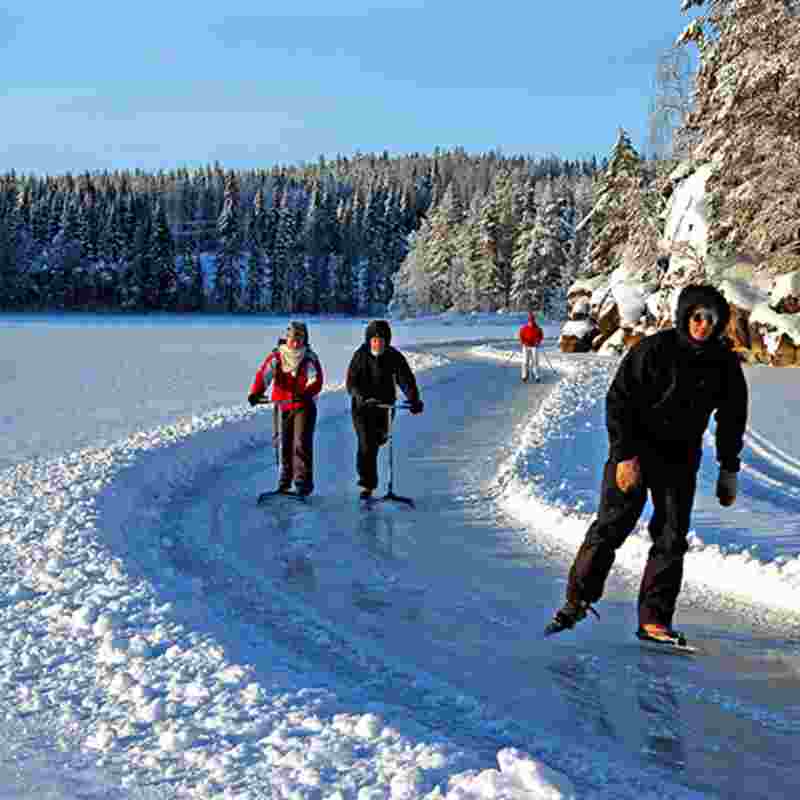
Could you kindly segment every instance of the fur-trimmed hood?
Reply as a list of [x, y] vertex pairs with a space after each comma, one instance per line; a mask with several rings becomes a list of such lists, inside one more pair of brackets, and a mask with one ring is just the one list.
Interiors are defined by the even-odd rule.
[[730, 307], [723, 295], [716, 289], [709, 285], [688, 285], [681, 292], [678, 299], [676, 314], [676, 327], [681, 341], [697, 346], [696, 342], [689, 336], [688, 325], [691, 310], [699, 306], [713, 308], [717, 313], [718, 319], [713, 332], [707, 342], [717, 342], [724, 332], [730, 319]]
[[368, 345], [371, 338], [377, 336], [385, 340], [387, 348], [391, 343], [391, 329], [389, 323], [384, 320], [373, 320], [368, 323], [365, 332], [365, 341]]

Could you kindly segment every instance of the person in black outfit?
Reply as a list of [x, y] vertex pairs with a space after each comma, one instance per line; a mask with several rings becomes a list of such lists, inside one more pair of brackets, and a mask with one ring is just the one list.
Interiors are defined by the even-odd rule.
[[358, 441], [357, 462], [358, 484], [362, 489], [361, 498], [367, 500], [378, 485], [377, 458], [379, 447], [386, 443], [392, 411], [379, 407], [379, 404], [394, 404], [397, 398], [396, 386], [400, 387], [408, 400], [412, 414], [420, 414], [424, 409], [415, 378], [407, 361], [400, 351], [391, 346], [391, 328], [386, 320], [373, 320], [366, 326], [365, 341], [354, 353], [347, 372], [346, 388], [351, 398], [351, 414]]
[[649, 490], [654, 509], [648, 528], [652, 541], [641, 583], [638, 602], [639, 638], [685, 645], [685, 637], [671, 628], [683, 575], [683, 565], [702, 452], [702, 438], [714, 411], [716, 423], [716, 453], [720, 468], [716, 492], [721, 506], [731, 506], [735, 500], [741, 452], [748, 411], [748, 389], [740, 363], [723, 336], [731, 311], [723, 296], [711, 286], [691, 285], [683, 289], [677, 302], [676, 327], [645, 338], [624, 357], [607, 393], [606, 414], [610, 453], [604, 469], [599, 510], [577, 553], [569, 573], [565, 603], [545, 631], [550, 634], [574, 627], [601, 596], [617, 550], [634, 528], [644, 508]]

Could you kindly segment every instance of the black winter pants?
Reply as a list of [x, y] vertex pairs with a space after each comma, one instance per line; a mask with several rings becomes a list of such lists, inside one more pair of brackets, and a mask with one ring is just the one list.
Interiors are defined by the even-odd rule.
[[390, 415], [394, 412], [384, 408], [371, 408], [367, 406], [352, 410], [352, 418], [358, 445], [357, 449], [356, 466], [358, 477], [358, 483], [362, 488], [373, 490], [378, 487], [377, 461], [379, 448], [387, 441], [390, 422]]
[[305, 488], [310, 491], [313, 489], [313, 440], [317, 416], [317, 409], [315, 403], [309, 402], [299, 409], [280, 411], [281, 417], [281, 473], [278, 482], [290, 485], [293, 480], [298, 488]]
[[685, 458], [665, 461], [663, 455], [652, 453], [640, 457], [643, 481], [640, 485], [626, 494], [616, 486], [616, 462], [606, 462], [603, 476], [600, 507], [596, 518], [589, 528], [570, 570], [567, 589], [567, 601], [574, 603], [578, 601], [595, 602], [602, 596], [606, 579], [615, 560], [615, 553], [635, 527], [645, 505], [648, 489], [655, 509], [648, 527], [652, 542], [641, 581], [638, 603], [639, 624], [660, 624], [671, 626], [682, 581], [684, 557], [688, 549], [687, 537], [696, 488], [696, 477], [700, 462], [700, 450], [689, 449]]

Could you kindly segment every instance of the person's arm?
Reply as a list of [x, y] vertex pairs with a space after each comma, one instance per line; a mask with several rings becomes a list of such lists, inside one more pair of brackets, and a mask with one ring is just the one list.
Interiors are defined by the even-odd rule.
[[346, 377], [346, 390], [357, 405], [363, 404], [364, 399], [363, 390], [362, 367], [362, 360], [358, 349], [354, 354], [349, 365]]
[[395, 369], [395, 378], [398, 385], [408, 400], [410, 407], [411, 413], [420, 413], [423, 409], [423, 404], [420, 397], [419, 391], [415, 377], [404, 355], [398, 351], [395, 351], [396, 356]]
[[305, 399], [310, 399], [316, 396], [320, 393], [324, 382], [324, 378], [321, 363], [317, 355], [314, 352], [308, 359], [306, 367], [306, 384], [302, 394]]
[[258, 370], [248, 393], [248, 401], [255, 406], [255, 401], [264, 396], [268, 388], [272, 381], [274, 373], [274, 353], [270, 353]]
[[716, 454], [721, 470], [734, 473], [740, 470], [740, 454], [743, 448], [744, 436], [747, 422], [749, 397], [747, 383], [739, 360], [732, 354], [726, 377], [726, 385], [722, 401], [715, 414], [716, 426]]
[[606, 406], [606, 421], [609, 439], [609, 459], [617, 463], [629, 460], [639, 455], [640, 446], [636, 438], [635, 423], [637, 406], [641, 402], [642, 382], [645, 356], [641, 350], [634, 348], [628, 352], [622, 361], [607, 393]]

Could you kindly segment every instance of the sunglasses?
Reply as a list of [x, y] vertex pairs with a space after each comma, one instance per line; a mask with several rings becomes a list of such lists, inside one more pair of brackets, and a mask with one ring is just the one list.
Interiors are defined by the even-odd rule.
[[696, 309], [690, 316], [691, 321], [697, 323], [706, 322], [713, 326], [716, 324], [718, 318], [715, 312], [710, 309]]

